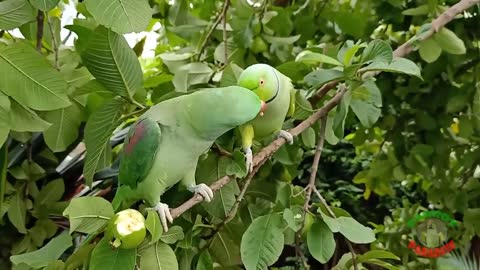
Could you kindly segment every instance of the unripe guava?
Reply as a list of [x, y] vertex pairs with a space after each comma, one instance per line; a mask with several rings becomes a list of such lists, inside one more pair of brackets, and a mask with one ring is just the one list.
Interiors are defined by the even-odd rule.
[[106, 237], [111, 240], [111, 245], [116, 248], [129, 249], [135, 248], [139, 246], [145, 238], [146, 236], [145, 218], [143, 216], [139, 211], [132, 209], [127, 209], [117, 213], [110, 221], [107, 227], [106, 233]]

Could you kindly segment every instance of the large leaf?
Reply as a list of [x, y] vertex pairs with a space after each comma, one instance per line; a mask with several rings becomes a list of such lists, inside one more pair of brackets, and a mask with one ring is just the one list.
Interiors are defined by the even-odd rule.
[[24, 198], [20, 193], [16, 193], [10, 201], [10, 205], [7, 214], [8, 212], [8, 217], [11, 223], [17, 228], [18, 232], [23, 233], [23, 234], [27, 233], [26, 224], [26, 206]]
[[102, 155], [107, 149], [108, 143], [113, 131], [117, 126], [123, 107], [123, 100], [116, 98], [107, 101], [96, 111], [88, 119], [85, 129], [85, 140], [87, 153], [86, 155], [86, 159], [83, 171], [87, 184], [90, 186], [93, 180], [93, 176], [97, 169], [101, 161]]
[[427, 62], [431, 63], [437, 60], [441, 54], [442, 50], [435, 40], [430, 38], [422, 41], [420, 43], [419, 53], [422, 59]]
[[121, 96], [133, 96], [136, 90], [140, 89], [143, 85], [143, 76], [141, 68], [134, 51], [129, 46], [126, 40], [123, 36], [101, 26], [96, 28], [93, 36], [89, 41], [86, 49], [82, 56], [85, 65], [92, 75], [96, 78], [98, 82], [102, 84], [108, 89]]
[[309, 251], [315, 259], [322, 263], [327, 263], [333, 255], [335, 251], [335, 247], [336, 243], [333, 236], [333, 232], [329, 228], [323, 221], [319, 220], [313, 223], [307, 235], [307, 243]]
[[28, 22], [35, 20], [35, 16], [36, 14], [35, 10], [30, 3], [26, 0], [6, 0], [4, 1], [0, 1], [0, 29], [7, 30], [11, 30], [16, 28]]
[[51, 240], [44, 246], [40, 249], [32, 252], [11, 256], [10, 259], [14, 265], [25, 264], [36, 269], [41, 268], [47, 266], [51, 262], [57, 260], [66, 250], [72, 246], [72, 238], [67, 232], [63, 232]]
[[389, 63], [382, 61], [374, 61], [369, 65], [365, 67], [360, 69], [361, 72], [376, 71], [382, 71], [396, 73], [402, 73], [415, 76], [422, 79], [421, 72], [419, 68], [415, 63], [410, 60], [403, 58], [396, 57]]
[[356, 115], [359, 119], [363, 126], [370, 127], [377, 121], [381, 114], [382, 99], [380, 91], [373, 80], [369, 80], [364, 82], [361, 86], [355, 89], [351, 93], [351, 97], [350, 106], [352, 110]]
[[182, 240], [184, 237], [184, 235], [182, 227], [178, 226], [172, 226], [168, 231], [163, 233], [160, 238], [161, 241], [168, 244], [172, 244], [178, 241], [178, 240]]
[[447, 28], [443, 27], [442, 27], [438, 32], [434, 34], [434, 39], [441, 49], [448, 53], [453, 54], [465, 54], [466, 52], [466, 48], [464, 43], [462, 39], [461, 39], [452, 31]]
[[66, 107], [71, 104], [66, 94], [67, 85], [61, 74], [56, 70], [29, 44], [17, 42], [17, 43], [0, 48], [0, 84], [0, 90], [20, 103], [33, 109], [40, 110], [52, 110]]
[[35, 7], [43, 11], [48, 11], [56, 7], [60, 0], [30, 0], [31, 4]]
[[67, 208], [64, 210], [63, 215], [69, 218], [70, 224], [70, 233], [76, 231], [86, 233], [95, 233], [106, 225], [114, 214], [114, 211], [110, 203], [106, 200], [100, 197], [79, 197], [71, 200]]
[[169, 245], [164, 243], [158, 242], [146, 249], [141, 251], [139, 255], [140, 255], [140, 270], [178, 270], [179, 268], [177, 259], [175, 254]]
[[303, 51], [299, 54], [297, 56], [295, 60], [296, 62], [300, 62], [304, 63], [308, 65], [317, 65], [321, 63], [329, 64], [337, 66], [342, 66], [342, 65], [339, 61], [334, 58], [331, 57], [324, 54], [317, 53], [306, 50], [307, 51]]
[[332, 69], [322, 69], [320, 70], [316, 70], [306, 75], [304, 79], [306, 83], [310, 86], [320, 87], [323, 85], [332, 81], [339, 80], [343, 79], [345, 76], [343, 72], [338, 70]]
[[151, 238], [150, 243], [154, 243], [158, 241], [162, 235], [163, 232], [163, 228], [160, 222], [159, 216], [157, 212], [152, 210], [148, 210], [147, 218], [146, 219], [145, 224], [146, 228], [150, 234]]
[[363, 52], [362, 57], [362, 62], [365, 63], [371, 61], [382, 61], [388, 63], [392, 61], [393, 57], [393, 53], [392, 49], [389, 44], [385, 41], [379, 40], [375, 40], [371, 42], [370, 42]]
[[245, 267], [247, 270], [254, 269], [267, 269], [267, 267], [273, 264], [279, 257], [283, 249], [284, 242], [282, 222], [282, 218], [276, 214], [268, 214], [268, 215], [257, 217], [250, 225], [243, 235], [241, 242], [241, 257]]
[[57, 179], [50, 182], [44, 186], [43, 187], [36, 198], [35, 202], [38, 203], [45, 205], [56, 202], [61, 199], [65, 190], [65, 187], [63, 179]]
[[350, 241], [354, 243], [361, 244], [371, 243], [371, 242], [375, 241], [375, 235], [372, 229], [364, 226], [357, 221], [351, 217], [338, 217], [337, 219], [339, 226], [339, 232], [343, 235]]
[[73, 143], [78, 136], [78, 130], [82, 120], [81, 116], [81, 112], [79, 108], [74, 104], [74, 105], [64, 108], [59, 109], [47, 112], [43, 115], [45, 119], [52, 124], [48, 129], [43, 132], [44, 138], [46, 143], [51, 150], [55, 152], [60, 152], [65, 151], [70, 144]]
[[100, 240], [92, 252], [89, 267], [90, 270], [134, 270], [137, 250], [135, 249], [113, 249], [110, 245], [108, 239], [104, 237], [102, 240]]
[[85, 3], [87, 9], [92, 15], [98, 23], [107, 27], [120, 34], [134, 32], [140, 32], [145, 30], [152, 16], [152, 11], [147, 0], [86, 0]]
[[16, 102], [17, 101], [12, 100], [11, 103], [10, 126], [11, 130], [22, 132], [30, 131], [32, 132], [39, 131], [43, 131], [49, 128], [51, 124], [42, 119], [33, 111], [23, 106]]

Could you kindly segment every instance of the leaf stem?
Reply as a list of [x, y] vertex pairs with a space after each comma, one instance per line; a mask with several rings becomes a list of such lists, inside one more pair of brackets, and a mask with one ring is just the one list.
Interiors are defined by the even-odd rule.
[[43, 11], [39, 10], [36, 18], [37, 22], [37, 28], [36, 43], [36, 47], [37, 51], [41, 53], [42, 45], [42, 41], [44, 33], [44, 15]]
[[[54, 50], [55, 63], [55, 67], [58, 71], [59, 70], [58, 61], [58, 56], [59, 48], [58, 48], [56, 40], [54, 30], [53, 32], [53, 28], [48, 16], [48, 13], [45, 13], [45, 18], [47, 19], [47, 23], [49, 27], [50, 32], [52, 37], [52, 41]], [[43, 27], [42, 28], [43, 30]]]

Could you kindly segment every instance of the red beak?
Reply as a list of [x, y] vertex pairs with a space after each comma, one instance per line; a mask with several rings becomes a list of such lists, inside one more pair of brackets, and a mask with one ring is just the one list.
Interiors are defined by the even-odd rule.
[[267, 107], [267, 105], [262, 99], [261, 103], [260, 114], [259, 112], [260, 116], [263, 116], [265, 111], [266, 111]]

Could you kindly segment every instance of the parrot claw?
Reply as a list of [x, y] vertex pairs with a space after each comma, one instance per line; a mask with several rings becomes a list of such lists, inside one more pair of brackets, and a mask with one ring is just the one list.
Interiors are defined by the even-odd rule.
[[158, 203], [157, 203], [153, 209], [158, 213], [163, 227], [165, 232], [167, 232], [168, 231], [167, 220], [171, 223], [173, 222], [173, 219], [170, 212], [169, 207], [168, 205], [160, 202]]
[[245, 150], [246, 163], [247, 173], [249, 173], [253, 171], [253, 155], [251, 149], [252, 148], [249, 148]]
[[293, 144], [293, 136], [288, 132], [284, 130], [280, 130], [278, 134], [278, 137], [281, 137], [285, 139], [290, 145]]
[[203, 183], [201, 183], [201, 184], [190, 187], [189, 189], [191, 192], [198, 193], [204, 197], [205, 201], [210, 202], [213, 198], [213, 192], [211, 188], [205, 184]]

